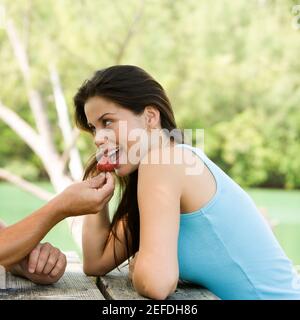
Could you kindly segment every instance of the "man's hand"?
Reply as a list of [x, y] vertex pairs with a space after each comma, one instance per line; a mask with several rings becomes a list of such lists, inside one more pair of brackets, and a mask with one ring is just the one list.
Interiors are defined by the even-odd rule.
[[99, 213], [105, 206], [109, 201], [113, 195], [115, 186], [114, 181], [112, 174], [107, 172], [108, 173], [102, 173], [95, 177], [85, 181], [81, 182], [74, 183], [65, 189], [63, 192], [53, 199], [60, 210], [64, 217]]
[[[99, 213], [107, 204], [113, 195], [114, 191], [114, 179], [111, 173], [103, 173], [89, 180], [72, 184], [42, 207], [24, 219], [12, 225], [0, 230], [0, 264], [7, 268], [19, 263], [25, 257], [33, 253], [30, 253], [45, 236], [49, 231], [53, 227], [62, 220], [70, 216], [86, 215]], [[21, 265], [22, 269], [26, 270], [26, 276], [34, 277], [36, 270], [33, 274], [24, 268], [25, 259]], [[61, 256], [57, 262], [59, 266], [63, 258]], [[47, 281], [55, 282], [49, 275]], [[39, 245], [35, 252], [40, 251]], [[55, 253], [51, 253], [51, 257]]]
[[47, 243], [37, 245], [37, 247], [33, 249], [31, 253], [20, 262], [9, 269], [12, 273], [23, 277], [27, 278], [35, 283], [40, 284], [51, 284], [57, 282], [61, 278], [65, 271], [67, 263], [65, 255], [58, 249]]

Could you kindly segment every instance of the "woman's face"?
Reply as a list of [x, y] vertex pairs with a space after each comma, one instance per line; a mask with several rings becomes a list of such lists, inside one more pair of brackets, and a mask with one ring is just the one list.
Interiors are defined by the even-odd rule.
[[145, 143], [146, 133], [147, 135], [146, 124], [147, 116], [145, 110], [141, 115], [137, 115], [128, 109], [124, 108], [113, 102], [101, 97], [96, 96], [96, 97], [89, 98], [85, 104], [84, 109], [88, 124], [93, 132], [94, 136], [94, 141], [98, 149], [97, 154], [97, 161], [106, 149], [110, 155], [116, 147], [120, 149], [116, 154], [118, 166], [115, 170], [116, 174], [120, 176], [126, 176], [137, 169], [141, 159], [146, 153], [149, 148], [147, 143]]

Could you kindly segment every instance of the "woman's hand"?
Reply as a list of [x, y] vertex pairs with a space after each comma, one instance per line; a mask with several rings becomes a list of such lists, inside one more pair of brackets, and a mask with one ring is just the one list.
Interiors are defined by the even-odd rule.
[[138, 252], [136, 252], [134, 256], [135, 257], [131, 259], [129, 263], [129, 272], [128, 276], [131, 281], [132, 281], [133, 273], [134, 273], [134, 269], [136, 261], [138, 254]]
[[105, 206], [109, 201], [113, 195], [115, 186], [113, 177], [111, 173], [107, 172], [108, 173], [102, 173], [95, 177], [82, 182], [74, 183], [65, 189], [62, 193], [55, 197], [52, 201], [56, 201], [57, 206], [64, 217], [99, 213]]
[[31, 253], [20, 262], [9, 269], [12, 273], [27, 278], [35, 283], [40, 284], [51, 284], [57, 282], [61, 278], [64, 273], [66, 268], [67, 262], [65, 255], [58, 249], [54, 247], [48, 243], [38, 244], [31, 252]]

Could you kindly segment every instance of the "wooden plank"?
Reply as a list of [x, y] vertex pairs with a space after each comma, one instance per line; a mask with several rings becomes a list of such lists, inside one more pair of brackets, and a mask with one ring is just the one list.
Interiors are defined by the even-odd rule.
[[6, 272], [4, 267], [0, 265], [0, 289], [6, 289]]
[[66, 253], [68, 262], [66, 271], [62, 278], [56, 283], [52, 285], [37, 285], [28, 280], [14, 276], [7, 272], [6, 290], [0, 290], [0, 300], [76, 300], [104, 300], [103, 296], [100, 292], [95, 283], [96, 278], [87, 277], [83, 274], [82, 265], [76, 253]]
[[[149, 299], [138, 294], [134, 288], [131, 281], [128, 276], [128, 267], [127, 262], [125, 262], [119, 267], [120, 271], [116, 268], [109, 273], [103, 276], [97, 278], [97, 285], [105, 298], [111, 300], [149, 300]], [[220, 299], [208, 290], [198, 285], [186, 282], [180, 280], [177, 287], [176, 291], [166, 299], [169, 300], [218, 300]]]

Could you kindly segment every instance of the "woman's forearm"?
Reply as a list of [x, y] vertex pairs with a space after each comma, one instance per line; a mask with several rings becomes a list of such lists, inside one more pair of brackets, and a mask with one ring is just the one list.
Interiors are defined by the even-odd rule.
[[0, 230], [0, 265], [7, 267], [18, 262], [32, 251], [37, 244], [41, 241], [50, 229], [64, 218], [59, 206], [59, 202], [54, 198], [44, 206], [33, 213], [21, 221], [15, 224]]
[[94, 266], [99, 262], [101, 257], [104, 250], [104, 247], [109, 235], [110, 225], [109, 212], [108, 205], [106, 205], [105, 208], [95, 215], [88, 215], [84, 217], [83, 228], [82, 246], [83, 250], [84, 269], [89, 269]]

